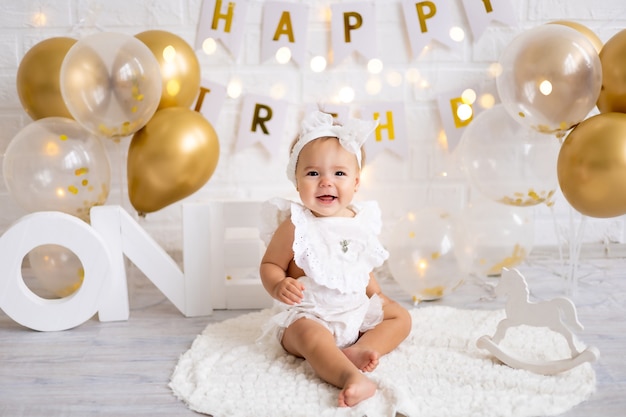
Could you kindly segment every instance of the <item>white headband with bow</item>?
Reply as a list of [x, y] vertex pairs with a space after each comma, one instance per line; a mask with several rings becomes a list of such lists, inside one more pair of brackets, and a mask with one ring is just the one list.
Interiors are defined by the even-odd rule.
[[296, 167], [299, 155], [304, 146], [308, 143], [316, 139], [323, 137], [336, 137], [343, 148], [352, 153], [356, 156], [359, 168], [361, 168], [361, 148], [369, 136], [375, 129], [378, 125], [378, 121], [368, 121], [357, 119], [349, 119], [347, 123], [343, 125], [333, 125], [333, 118], [331, 114], [315, 111], [306, 116], [303, 121], [299, 137], [291, 152], [289, 161], [287, 167], [287, 176], [292, 183], [297, 186], [296, 179]]

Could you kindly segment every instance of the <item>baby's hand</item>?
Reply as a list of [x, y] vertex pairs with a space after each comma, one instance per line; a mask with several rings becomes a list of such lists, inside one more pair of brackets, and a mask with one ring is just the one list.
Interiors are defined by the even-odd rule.
[[274, 286], [273, 293], [274, 298], [286, 304], [293, 305], [298, 304], [302, 301], [303, 295], [302, 291], [305, 289], [301, 282], [291, 277], [287, 277]]

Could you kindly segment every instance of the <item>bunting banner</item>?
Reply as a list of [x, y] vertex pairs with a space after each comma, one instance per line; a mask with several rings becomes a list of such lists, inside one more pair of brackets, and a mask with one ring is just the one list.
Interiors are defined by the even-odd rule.
[[200, 89], [194, 110], [199, 112], [215, 127], [217, 124], [219, 116], [225, 100], [227, 91], [225, 86], [203, 79], [202, 78]]
[[[268, 60], [280, 47], [289, 47], [294, 62], [301, 67], [306, 59], [309, 9], [305, 4], [283, 1], [267, 1], [263, 7], [261, 42], [261, 61]], [[331, 44], [334, 63], [338, 63], [355, 51], [368, 59], [377, 58], [376, 19], [374, 4], [369, 1], [331, 4]], [[435, 41], [452, 50], [462, 52], [464, 36], [456, 41], [451, 36], [451, 29], [456, 28], [465, 31], [461, 24], [454, 24], [454, 12], [446, 0], [402, 0], [403, 15], [413, 57], [418, 57]], [[239, 56], [245, 28], [249, 0], [202, 0], [195, 45], [195, 49], [201, 49], [205, 40], [211, 38], [222, 43], [235, 59]], [[474, 40], [478, 40], [492, 21], [514, 26], [518, 23], [510, 0], [463, 0], [463, 6]]]
[[243, 0], [232, 0], [228, 1], [220, 0], [203, 0], [198, 23], [197, 30], [195, 49], [202, 49], [203, 44], [206, 39], [211, 38], [221, 42], [234, 58], [238, 58], [246, 25], [247, 1]]
[[269, 2], [264, 5], [263, 12], [261, 50], [261, 61], [263, 62], [269, 59], [275, 55], [279, 48], [286, 47], [290, 49], [293, 61], [300, 66], [305, 65], [307, 39], [308, 9], [306, 5], [286, 2]]
[[404, 16], [412, 52], [414, 58], [419, 57], [423, 53], [425, 48], [430, 45], [432, 41], [437, 41], [447, 47], [461, 53], [463, 44], [453, 40], [450, 36], [450, 31], [454, 25], [452, 19], [449, 2], [445, 2], [441, 1], [437, 2], [428, 0], [417, 2], [413, 0], [403, 0], [402, 3]]
[[374, 5], [370, 3], [360, 2], [353, 2], [351, 3], [340, 3], [331, 5], [331, 40], [333, 55], [333, 63], [338, 63], [355, 51], [368, 59], [377, 58], [376, 19]]
[[236, 143], [236, 151], [253, 145], [259, 143], [266, 149], [272, 158], [279, 154], [281, 142], [284, 134], [288, 102], [281, 100], [275, 100], [268, 97], [257, 95], [248, 95], [243, 97], [243, 101]]
[[389, 102], [369, 105], [365, 105], [361, 107], [361, 115], [363, 119], [370, 120], [378, 120], [379, 123], [373, 134], [373, 138], [370, 138], [365, 144], [365, 148], [368, 160], [373, 160], [377, 155], [387, 149], [404, 160], [408, 153], [405, 107], [403, 102]]
[[491, 22], [495, 21], [512, 26], [517, 25], [517, 19], [510, 0], [484, 0], [480, 1], [472, 0], [463, 0], [463, 6], [469, 22], [474, 41], [478, 40], [482, 35]]

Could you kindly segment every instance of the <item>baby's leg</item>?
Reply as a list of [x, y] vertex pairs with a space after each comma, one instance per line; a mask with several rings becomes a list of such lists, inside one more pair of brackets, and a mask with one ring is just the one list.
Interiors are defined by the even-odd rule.
[[378, 364], [379, 357], [388, 353], [394, 349], [409, 335], [411, 328], [411, 317], [407, 310], [396, 302], [381, 294], [380, 295], [383, 299], [383, 321], [374, 328], [366, 332], [359, 338], [355, 344], [348, 348], [349, 352], [343, 351], [361, 370], [369, 372], [373, 371]]
[[362, 347], [358, 344], [355, 344], [346, 348], [342, 349], [343, 352], [350, 361], [360, 370], [364, 372], [371, 372], [378, 366], [380, 354], [376, 351], [366, 347]]
[[376, 384], [364, 375], [360, 371], [336, 345], [334, 338], [328, 330], [318, 322], [304, 318], [294, 322], [285, 330], [282, 341], [284, 348], [292, 354], [306, 359], [320, 378], [329, 383], [341, 389], [338, 400], [338, 406], [352, 406], [374, 395], [376, 388]]

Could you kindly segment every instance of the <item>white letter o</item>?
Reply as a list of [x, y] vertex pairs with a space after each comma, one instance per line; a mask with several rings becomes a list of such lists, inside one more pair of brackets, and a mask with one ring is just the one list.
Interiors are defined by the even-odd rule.
[[[25, 216], [9, 228], [0, 239], [0, 308], [17, 323], [32, 329], [42, 331], [56, 331], [69, 329], [77, 326], [88, 320], [99, 310], [102, 293], [110, 286], [111, 256], [106, 244], [93, 228], [83, 221], [71, 215], [60, 212], [37, 212]], [[34, 248], [46, 244], [55, 244], [63, 246], [72, 251], [82, 263], [85, 273], [83, 283], [75, 293], [62, 299], [45, 299], [36, 295], [26, 286], [21, 271], [23, 258]]]

